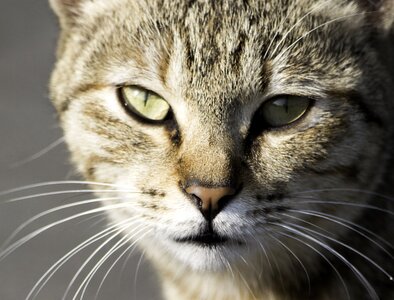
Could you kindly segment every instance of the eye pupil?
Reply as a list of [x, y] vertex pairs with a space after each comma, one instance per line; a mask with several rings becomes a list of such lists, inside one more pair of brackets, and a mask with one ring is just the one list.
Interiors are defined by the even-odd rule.
[[146, 92], [144, 92], [144, 106], [148, 105], [147, 104], [148, 98], [149, 98], [149, 94], [146, 90]]

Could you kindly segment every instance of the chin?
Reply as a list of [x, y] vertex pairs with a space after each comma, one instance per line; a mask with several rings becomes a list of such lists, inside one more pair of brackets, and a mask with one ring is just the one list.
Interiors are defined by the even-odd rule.
[[202, 242], [168, 240], [164, 242], [166, 251], [173, 261], [177, 264], [198, 272], [220, 272], [226, 270], [228, 270], [230, 265], [233, 266], [241, 262], [248, 253], [248, 247], [243, 243], [236, 241], [227, 241], [206, 243]]

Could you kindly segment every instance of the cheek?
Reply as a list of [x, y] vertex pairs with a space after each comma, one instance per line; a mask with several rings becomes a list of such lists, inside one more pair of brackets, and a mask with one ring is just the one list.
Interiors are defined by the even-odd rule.
[[383, 158], [381, 154], [384, 149], [384, 143], [380, 138], [382, 133], [379, 129], [360, 120], [348, 124], [341, 123], [334, 127], [315, 128], [304, 133], [300, 133], [288, 139], [276, 139], [261, 137], [253, 159], [253, 172], [257, 179], [258, 185], [262, 187], [286, 189], [288, 193], [315, 189], [344, 187], [361, 188], [373, 188], [379, 183]]
[[359, 158], [360, 152], [366, 141], [365, 135], [356, 129], [360, 124], [353, 125], [349, 127], [343, 122], [339, 122], [335, 124], [319, 124], [304, 131], [300, 131], [293, 134], [266, 133], [258, 138], [253, 146], [252, 154], [249, 162], [252, 167], [252, 171], [259, 182], [268, 185], [280, 182], [290, 182], [305, 174], [314, 174], [318, 171], [351, 165]]
[[301, 136], [297, 135], [285, 138], [281, 137], [275, 137], [267, 135], [258, 139], [250, 163], [252, 167], [252, 171], [257, 178], [258, 181], [266, 184], [278, 182], [288, 182], [297, 173], [320, 160], [324, 159], [326, 152], [324, 148], [315, 141], [309, 142]]
[[[104, 101], [100, 102], [100, 98], [96, 99], [92, 96], [81, 99], [78, 99], [74, 101], [67, 112], [62, 116], [62, 120], [66, 139], [73, 157], [73, 161], [78, 168], [78, 170], [88, 178], [91, 178], [96, 169], [100, 169], [99, 164], [113, 164], [114, 169], [130, 168], [135, 169], [143, 168], [145, 170], [138, 173], [138, 177], [151, 176], [155, 172], [163, 165], [170, 170], [170, 165], [171, 156], [169, 155], [171, 147], [168, 136], [163, 128], [159, 126], [155, 127], [144, 126], [135, 121], [128, 115], [127, 119], [122, 118], [127, 114], [121, 112], [115, 111]], [[101, 173], [105, 173], [104, 169], [110, 169], [106, 166], [105, 168], [101, 168]]]

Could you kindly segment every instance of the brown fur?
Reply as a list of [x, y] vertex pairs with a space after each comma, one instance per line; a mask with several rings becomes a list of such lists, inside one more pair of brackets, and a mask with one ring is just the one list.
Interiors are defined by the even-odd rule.
[[[393, 273], [392, 259], [377, 246], [347, 227], [321, 217], [293, 212], [297, 209], [311, 210], [345, 219], [365, 227], [393, 242], [391, 215], [364, 207], [369, 204], [390, 210], [390, 202], [369, 192], [386, 193], [391, 182], [386, 178], [392, 150], [393, 80], [392, 66], [384, 53], [392, 55], [390, 33], [392, 29], [394, 6], [389, 0], [375, 2], [358, 0], [234, 1], [147, 1], [141, 0], [77, 1], [51, 0], [62, 27], [57, 63], [51, 82], [52, 99], [59, 113], [74, 163], [82, 175], [92, 180], [130, 187], [139, 193], [129, 195], [132, 208], [122, 211], [111, 211], [110, 218], [119, 221], [129, 216], [140, 215], [139, 220], [150, 232], [138, 241], [160, 272], [167, 299], [267, 299], [347, 299], [344, 287], [336, 272], [340, 273], [352, 299], [378, 299], [335, 254], [317, 242], [317, 238], [349, 260], [366, 277], [381, 300], [394, 298], [392, 281], [354, 251], [304, 230], [312, 239], [285, 229], [287, 222], [320, 232], [353, 247]], [[215, 219], [212, 226], [221, 233], [245, 242], [246, 246], [232, 246], [215, 249], [188, 248], [174, 241], [185, 233], [195, 234], [205, 226], [205, 220], [181, 188], [193, 180], [210, 187], [228, 185], [241, 186], [241, 190]], [[175, 118], [160, 124], [147, 124], [125, 111], [117, 98], [116, 88], [124, 85], [137, 85], [157, 93], [170, 103]], [[256, 110], [268, 99], [283, 94], [305, 96], [314, 99], [314, 104], [305, 117], [290, 126], [275, 129], [257, 128]], [[331, 202], [331, 204], [301, 203], [309, 200]], [[310, 290], [300, 260], [308, 272]], [[346, 201], [350, 206], [337, 204]]]

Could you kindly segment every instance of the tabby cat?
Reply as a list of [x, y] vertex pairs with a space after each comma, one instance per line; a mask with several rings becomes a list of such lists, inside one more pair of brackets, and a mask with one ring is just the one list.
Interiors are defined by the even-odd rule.
[[155, 267], [160, 278], [165, 299], [250, 300], [394, 299], [393, 230], [393, 200], [386, 196], [390, 191], [393, 115], [393, 37], [394, 3], [390, 0], [124, 0], [51, 0], [51, 4], [60, 20], [61, 30], [57, 62], [50, 85], [52, 100], [58, 112], [75, 167], [102, 198], [110, 220], [123, 235], [123, 243], [137, 243]]

